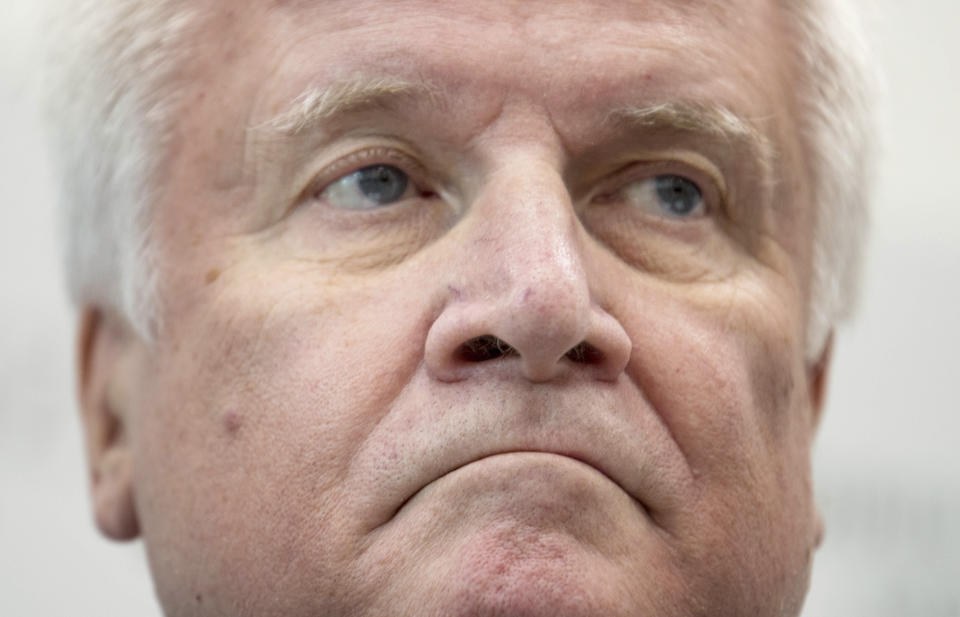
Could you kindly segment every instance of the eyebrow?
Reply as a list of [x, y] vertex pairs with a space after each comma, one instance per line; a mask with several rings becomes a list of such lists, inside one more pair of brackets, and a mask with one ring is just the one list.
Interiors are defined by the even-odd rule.
[[764, 153], [772, 153], [770, 141], [752, 122], [720, 104], [681, 100], [640, 106], [628, 106], [616, 109], [608, 115], [606, 123], [654, 129], [669, 130], [704, 135], [734, 144], [749, 145]]
[[771, 141], [751, 121], [720, 104], [681, 100], [644, 105], [627, 106], [616, 109], [607, 115], [607, 124], [618, 126], [639, 127], [648, 130], [665, 130], [706, 136], [725, 143], [734, 148], [743, 148], [751, 152], [759, 162], [765, 175], [772, 173], [775, 152]]
[[323, 86], [311, 85], [276, 116], [254, 127], [253, 130], [265, 130], [287, 135], [298, 135], [336, 116], [371, 109], [386, 108], [404, 98], [423, 96], [433, 99], [436, 93], [434, 88], [423, 82], [415, 82], [392, 76], [371, 77], [363, 74], [355, 74]]
[[[337, 116], [374, 109], [387, 109], [405, 99], [425, 98], [436, 104], [440, 101], [440, 89], [425, 81], [413, 81], [392, 75], [371, 75], [359, 72], [326, 84], [309, 86], [274, 117], [251, 128], [255, 131], [294, 136], [307, 132]], [[608, 113], [603, 124], [620, 128], [640, 128], [647, 131], [672, 131], [708, 137], [734, 148], [748, 151], [760, 166], [761, 173], [767, 181], [771, 181], [774, 164], [775, 152], [771, 142], [751, 121], [719, 103], [682, 100], [620, 106]]]

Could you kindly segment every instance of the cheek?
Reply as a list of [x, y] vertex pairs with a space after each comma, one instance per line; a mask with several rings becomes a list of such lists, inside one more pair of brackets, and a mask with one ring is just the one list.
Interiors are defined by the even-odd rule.
[[[793, 334], [799, 317], [783, 318], [791, 312], [745, 296], [705, 298], [678, 294], [648, 294], [646, 306], [629, 314], [629, 332], [635, 333], [631, 375], [661, 418], [693, 471], [697, 486], [695, 502], [677, 511], [664, 521], [682, 546], [691, 579], [712, 587], [717, 584], [715, 572], [730, 572], [732, 576], [719, 582], [731, 588], [707, 592], [714, 595], [734, 592], [748, 598], [759, 589], [782, 590], [783, 596], [799, 602], [807, 579], [796, 574], [808, 568], [814, 535], [809, 465], [810, 420], [802, 362], [802, 338]], [[756, 614], [768, 614], [761, 604], [772, 599], [757, 597]], [[748, 580], [755, 589], [735, 589]]]
[[670, 430], [696, 473], [734, 473], [747, 461], [778, 457], [784, 447], [809, 440], [810, 416], [803, 364], [803, 316], [796, 308], [804, 304], [794, 291], [779, 280], [762, 280], [748, 273], [740, 273], [716, 284], [673, 285], [649, 283], [634, 296], [644, 299], [622, 311], [634, 346], [629, 371]]
[[[419, 355], [409, 350], [426, 336], [417, 309], [402, 306], [404, 296], [396, 290], [307, 287], [296, 282], [306, 279], [273, 267], [268, 277], [238, 270], [223, 271], [213, 284], [220, 287], [197, 300], [188, 317], [175, 320], [178, 330], [166, 332], [155, 353], [157, 360], [136, 432], [137, 499], [151, 562], [159, 579], [170, 575], [169, 589], [204, 587], [208, 604], [215, 601], [215, 588], [238, 577], [247, 584], [235, 588], [263, 591], [286, 567], [311, 577], [352, 550], [366, 522], [346, 515], [350, 505], [342, 484], [355, 454], [419, 365]], [[206, 559], [217, 562], [203, 567], [192, 560], [201, 546]], [[304, 536], [323, 536], [323, 542], [302, 542]], [[378, 294], [397, 299], [389, 307]], [[327, 572], [321, 580], [337, 580]], [[253, 295], [237, 290], [261, 290]]]

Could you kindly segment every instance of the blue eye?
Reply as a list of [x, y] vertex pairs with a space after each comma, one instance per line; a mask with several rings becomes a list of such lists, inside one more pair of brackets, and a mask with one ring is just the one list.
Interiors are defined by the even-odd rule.
[[395, 203], [406, 196], [410, 187], [409, 176], [395, 166], [378, 164], [362, 168], [338, 179], [328, 186], [320, 193], [319, 198], [332, 205], [347, 209], [371, 209]]
[[670, 174], [664, 174], [630, 183], [623, 191], [624, 196], [631, 205], [645, 210], [652, 214], [674, 218], [690, 218], [704, 214], [705, 206], [701, 190], [696, 183], [682, 176]]
[[664, 209], [674, 216], [688, 216], [696, 211], [703, 203], [701, 192], [695, 183], [681, 176], [673, 175], [660, 175], [654, 179], [656, 193]]

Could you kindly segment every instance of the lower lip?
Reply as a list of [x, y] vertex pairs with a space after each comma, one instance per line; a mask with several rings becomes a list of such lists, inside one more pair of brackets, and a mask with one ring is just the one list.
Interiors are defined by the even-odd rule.
[[510, 521], [542, 529], [561, 529], [570, 532], [592, 535], [598, 524], [634, 519], [639, 514], [642, 519], [647, 520], [645, 508], [608, 477], [592, 466], [567, 456], [538, 452], [512, 452], [485, 457], [458, 468], [435, 480], [420, 490], [399, 509], [394, 521], [425, 514], [429, 517], [431, 526], [443, 523], [444, 527], [473, 526], [479, 522], [498, 523]]

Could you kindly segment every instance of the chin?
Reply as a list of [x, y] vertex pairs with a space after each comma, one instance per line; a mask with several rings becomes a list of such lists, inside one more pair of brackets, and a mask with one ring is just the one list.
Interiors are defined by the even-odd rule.
[[602, 562], [600, 556], [569, 537], [559, 534], [544, 534], [532, 529], [512, 528], [505, 525], [487, 531], [457, 554], [455, 567], [441, 592], [446, 601], [438, 613], [458, 617], [507, 616], [526, 617], [567, 616], [571, 617], [636, 615], [616, 581], [622, 573]]
[[[510, 617], [567, 616], [634, 617], [664, 613], [644, 610], [644, 597], [655, 598], [669, 587], [658, 582], [658, 574], [670, 569], [664, 547], [640, 505], [599, 471], [576, 460], [543, 453], [519, 453], [490, 457], [458, 469], [425, 488], [406, 504], [391, 527], [403, 540], [404, 547], [393, 554], [416, 558], [400, 569], [376, 610], [393, 615], [461, 617], [500, 616]], [[396, 559], [383, 558], [378, 564], [397, 563]]]

